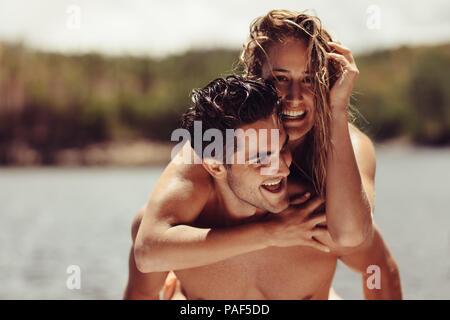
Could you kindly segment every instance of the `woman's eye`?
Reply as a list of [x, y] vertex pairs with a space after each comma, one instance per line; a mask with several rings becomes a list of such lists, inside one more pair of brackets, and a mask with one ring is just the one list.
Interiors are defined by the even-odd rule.
[[287, 77], [283, 76], [276, 76], [275, 79], [279, 82], [283, 82], [288, 81]]
[[312, 78], [310, 77], [305, 77], [303, 80], [304, 83], [311, 84], [312, 82]]

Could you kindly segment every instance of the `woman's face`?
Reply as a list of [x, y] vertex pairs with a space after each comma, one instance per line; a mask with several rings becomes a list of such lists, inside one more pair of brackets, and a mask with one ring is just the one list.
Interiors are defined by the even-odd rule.
[[290, 141], [294, 141], [301, 142], [314, 125], [315, 113], [313, 94], [311, 88], [311, 76], [308, 72], [307, 67], [308, 62], [306, 42], [298, 39], [290, 39], [281, 44], [276, 44], [271, 46], [268, 51], [268, 59], [263, 66], [262, 71], [262, 75], [264, 79], [272, 80], [282, 100], [282, 120], [286, 131], [289, 136]]

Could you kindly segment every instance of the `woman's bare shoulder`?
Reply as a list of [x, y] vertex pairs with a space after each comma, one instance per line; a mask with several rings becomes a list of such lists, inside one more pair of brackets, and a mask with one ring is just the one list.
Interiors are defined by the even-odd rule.
[[349, 122], [349, 131], [352, 144], [357, 162], [360, 169], [366, 171], [364, 172], [370, 175], [374, 175], [375, 171], [376, 163], [375, 148], [373, 143], [371, 139], [354, 125]]
[[353, 124], [349, 123], [348, 125], [351, 138], [353, 144], [357, 143], [358, 144], [363, 144], [363, 147], [370, 147], [374, 148], [373, 142], [372, 141], [369, 137]]

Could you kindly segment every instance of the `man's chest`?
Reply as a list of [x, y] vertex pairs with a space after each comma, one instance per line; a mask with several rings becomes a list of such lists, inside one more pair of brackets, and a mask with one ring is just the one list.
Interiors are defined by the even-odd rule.
[[274, 247], [241, 255], [206, 266], [177, 271], [177, 275], [188, 297], [194, 299], [202, 298], [207, 299], [301, 299], [313, 295], [324, 286], [329, 285], [334, 274], [337, 259], [334, 255], [320, 253], [316, 250], [304, 247], [297, 247], [283, 248]]

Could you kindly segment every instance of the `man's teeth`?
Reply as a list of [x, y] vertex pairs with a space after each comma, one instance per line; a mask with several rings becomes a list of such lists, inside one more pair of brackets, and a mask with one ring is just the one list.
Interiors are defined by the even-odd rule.
[[283, 111], [282, 114], [288, 116], [295, 117], [303, 115], [306, 112], [304, 111]]
[[281, 179], [275, 182], [264, 183], [263, 185], [266, 186], [271, 186], [279, 184], [281, 181]]

